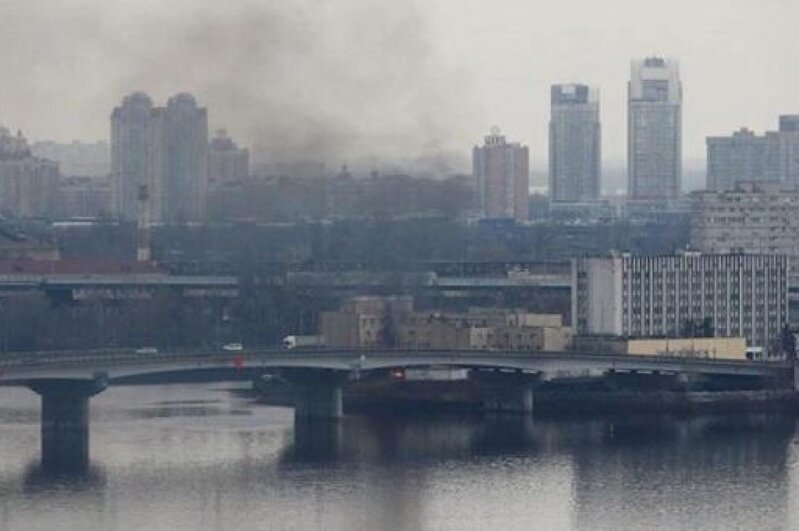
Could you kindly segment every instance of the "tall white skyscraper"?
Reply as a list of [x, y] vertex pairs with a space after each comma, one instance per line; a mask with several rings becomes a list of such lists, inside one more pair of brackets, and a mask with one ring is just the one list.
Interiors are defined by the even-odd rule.
[[682, 133], [681, 129], [682, 101], [682, 89], [677, 61], [656, 57], [632, 61], [631, 76], [628, 86], [628, 196], [632, 199], [657, 200], [668, 200], [676, 198], [680, 194], [682, 167]]
[[582, 84], [563, 84], [551, 86], [551, 115], [549, 133], [549, 181], [550, 199], [554, 202], [588, 202], [598, 200], [600, 193], [601, 158], [601, 130], [599, 112], [598, 91]]

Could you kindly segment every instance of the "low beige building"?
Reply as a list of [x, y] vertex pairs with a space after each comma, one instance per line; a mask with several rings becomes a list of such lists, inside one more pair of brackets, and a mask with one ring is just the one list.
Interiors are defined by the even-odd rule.
[[[571, 328], [561, 326], [561, 315], [541, 315], [499, 310], [492, 310], [484, 312], [471, 311], [466, 314], [428, 314], [416, 313], [408, 316], [398, 328], [397, 345], [402, 348], [457, 349], [515, 351], [557, 351], [569, 349], [571, 344]], [[540, 323], [535, 325], [523, 323]]]
[[574, 339], [574, 348], [579, 351], [594, 352], [610, 354], [627, 354], [649, 356], [689, 357], [693, 358], [716, 359], [743, 360], [747, 359], [747, 350], [746, 339], [742, 337], [700, 338], [655, 338], [637, 339], [603, 336], [581, 336]]
[[370, 348], [393, 345], [395, 341], [394, 334], [399, 324], [405, 316], [411, 313], [413, 301], [411, 297], [406, 296], [392, 297], [373, 297], [356, 297], [346, 301], [338, 310], [321, 312], [321, 334], [325, 339], [325, 345], [332, 347], [347, 347]]
[[512, 309], [470, 309], [465, 313], [413, 312], [413, 301], [410, 296], [394, 297], [355, 297], [344, 302], [338, 310], [322, 312], [320, 334], [324, 337], [326, 346], [365, 348], [392, 347], [411, 349], [525, 351], [561, 351], [570, 349], [572, 334], [571, 328], [562, 326], [562, 317], [558, 314], [534, 314]]

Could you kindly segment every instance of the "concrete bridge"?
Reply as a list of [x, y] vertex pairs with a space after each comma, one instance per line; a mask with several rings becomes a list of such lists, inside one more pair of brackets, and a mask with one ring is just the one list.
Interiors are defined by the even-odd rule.
[[342, 416], [342, 388], [350, 378], [363, 372], [400, 368], [441, 366], [480, 369], [475, 376], [484, 393], [484, 404], [486, 409], [532, 413], [534, 387], [541, 381], [575, 377], [596, 377], [611, 373], [633, 372], [684, 375], [720, 375], [786, 379], [792, 376], [793, 365], [788, 363], [760, 362], [654, 356], [607, 355], [577, 352], [511, 352], [456, 350], [412, 350], [305, 349], [299, 350], [250, 350], [239, 352], [209, 351], [178, 351], [158, 353], [138, 353], [132, 350], [44, 352], [8, 354], [0, 360], [0, 385], [26, 386], [42, 397], [42, 459], [44, 468], [87, 467], [89, 452], [89, 399], [109, 386], [120, 383], [132, 377], [166, 374], [214, 373], [218, 379], [251, 378], [278, 368], [295, 389], [295, 424], [314, 420], [334, 420]]

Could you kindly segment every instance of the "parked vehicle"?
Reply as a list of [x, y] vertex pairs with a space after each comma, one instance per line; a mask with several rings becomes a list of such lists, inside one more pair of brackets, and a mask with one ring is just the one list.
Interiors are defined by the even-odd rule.
[[134, 353], [139, 354], [157, 354], [159, 350], [155, 347], [142, 347], [135, 349]]
[[318, 335], [290, 335], [283, 338], [283, 346], [287, 349], [304, 348], [323, 347], [325, 344], [324, 336]]
[[238, 342], [232, 342], [234, 343], [230, 343], [223, 345], [222, 350], [227, 351], [233, 352], [242, 351], [243, 347], [242, 343]]

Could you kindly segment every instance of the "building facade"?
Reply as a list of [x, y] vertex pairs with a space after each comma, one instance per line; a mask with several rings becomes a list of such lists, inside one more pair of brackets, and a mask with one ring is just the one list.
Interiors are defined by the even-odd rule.
[[235, 183], [240, 183], [248, 179], [250, 172], [249, 166], [250, 162], [250, 154], [248, 149], [239, 148], [227, 134], [225, 130], [219, 130], [209, 143], [208, 160], [208, 184], [211, 189]]
[[525, 221], [529, 218], [528, 198], [529, 194], [529, 153], [528, 148], [517, 143], [508, 143], [505, 136], [501, 134], [498, 128], [493, 128], [490, 134], [486, 136], [482, 147], [476, 146], [473, 150], [473, 172], [478, 206], [482, 217], [513, 219], [520, 222]]
[[332, 347], [345, 347], [368, 348], [384, 346], [392, 346], [395, 342], [395, 337], [398, 324], [404, 317], [412, 312], [413, 299], [408, 296], [387, 297], [369, 296], [361, 296], [352, 298], [344, 302], [338, 310], [321, 312], [320, 333], [325, 339], [325, 345]]
[[747, 352], [746, 339], [742, 337], [714, 337], [708, 338], [702, 337], [680, 338], [645, 338], [635, 339], [620, 337], [594, 336], [585, 336], [575, 339], [575, 350], [582, 352], [589, 352], [649, 356], [663, 356], [692, 358], [738, 360], [742, 361], [747, 359]]
[[688, 252], [679, 255], [635, 256], [626, 253], [605, 257], [582, 258], [573, 261], [572, 296], [572, 313], [577, 335], [603, 334], [633, 338], [650, 337], [690, 337], [694, 335], [721, 337], [745, 337], [749, 345], [771, 348], [779, 341], [782, 328], [788, 321], [788, 258], [781, 255], [706, 254]]
[[777, 254], [788, 256], [790, 265], [789, 282], [792, 287], [799, 287], [799, 190], [789, 189], [780, 183], [738, 183], [734, 189], [714, 191], [698, 191], [691, 194], [692, 207], [690, 240], [692, 248], [707, 253]]
[[169, 98], [163, 113], [163, 131], [159, 148], [164, 152], [159, 169], [162, 173], [155, 178], [161, 185], [161, 219], [167, 223], [203, 220], [205, 216], [207, 195], [207, 162], [208, 140], [207, 109], [198, 107], [194, 96], [183, 93]]
[[205, 215], [207, 188], [207, 161], [208, 137], [206, 109], [198, 107], [194, 97], [188, 94], [179, 94], [169, 99], [166, 107], [154, 107], [150, 98], [144, 93], [134, 93], [124, 98], [121, 106], [114, 109], [111, 116], [111, 167], [112, 201], [115, 216], [125, 220], [137, 220], [140, 207], [140, 192], [144, 186], [147, 191], [149, 216], [152, 221], [170, 223], [202, 220]]
[[742, 129], [728, 137], [707, 137], [707, 166], [708, 188], [712, 190], [732, 189], [740, 182], [756, 182], [779, 181], [785, 189], [799, 188], [799, 115], [780, 115], [779, 120], [779, 127], [777, 131], [768, 131], [761, 137], [746, 129]]
[[682, 173], [682, 89], [677, 61], [656, 57], [632, 61], [631, 76], [628, 86], [628, 196], [634, 200], [668, 200], [676, 198], [680, 194]]
[[782, 180], [780, 173], [780, 141], [779, 134], [771, 132], [760, 137], [745, 127], [727, 137], [710, 137], [706, 138], [707, 150], [707, 188], [711, 190], [726, 190], [735, 188], [738, 183], [747, 182], [776, 181]]
[[779, 128], [778, 132], [779, 140], [779, 173], [781, 181], [792, 188], [799, 188], [799, 115], [783, 115], [779, 117]]
[[14, 137], [7, 128], [0, 127], [0, 215], [11, 218], [43, 218], [52, 219], [55, 214], [60, 173], [58, 163], [33, 156], [25, 138], [19, 133]]
[[154, 190], [153, 152], [152, 125], [153, 106], [151, 98], [144, 93], [136, 92], [124, 98], [121, 105], [115, 108], [111, 115], [111, 182], [113, 215], [124, 220], [135, 220], [138, 212], [138, 191], [142, 185]]
[[551, 117], [549, 127], [549, 187], [550, 201], [554, 203], [584, 203], [598, 200], [600, 193], [601, 159], [601, 130], [599, 112], [598, 91], [587, 86], [579, 84], [563, 84], [551, 86]]

